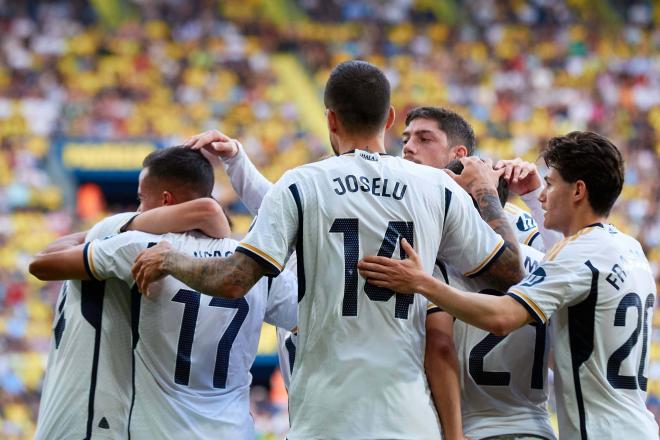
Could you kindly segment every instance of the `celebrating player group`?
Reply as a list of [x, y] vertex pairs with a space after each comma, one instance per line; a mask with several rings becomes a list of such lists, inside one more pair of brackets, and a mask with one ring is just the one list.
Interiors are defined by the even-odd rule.
[[[138, 185], [139, 211], [108, 217], [89, 231], [60, 238], [34, 257], [29, 271], [42, 280], [65, 280], [58, 300], [36, 439], [254, 439], [256, 435], [249, 409], [250, 368], [255, 358], [262, 322], [278, 326], [280, 365], [289, 392], [290, 440], [333, 439], [556, 439], [548, 411], [548, 370], [553, 370], [560, 439], [658, 439], [658, 425], [645, 406], [652, 319], [656, 289], [650, 266], [638, 242], [606, 221], [623, 187], [624, 163], [615, 144], [593, 132], [573, 132], [552, 138], [541, 154], [548, 171], [542, 177], [535, 165], [518, 159], [493, 162], [473, 157], [476, 141], [472, 127], [458, 114], [442, 107], [418, 107], [405, 115], [403, 158], [386, 154], [385, 135], [397, 117], [390, 103], [390, 83], [378, 68], [366, 62], [348, 61], [334, 67], [323, 92], [333, 157], [289, 170], [273, 185], [253, 166], [239, 141], [217, 131], [207, 131], [178, 146], [155, 151], [145, 158]], [[215, 166], [224, 166], [232, 185], [256, 220], [240, 243], [228, 238], [231, 232], [222, 208], [211, 198]], [[510, 192], [521, 196], [529, 211], [506, 202]]]

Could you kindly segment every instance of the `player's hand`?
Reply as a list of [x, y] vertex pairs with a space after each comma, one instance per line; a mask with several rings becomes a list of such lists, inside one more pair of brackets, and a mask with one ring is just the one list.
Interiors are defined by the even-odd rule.
[[519, 158], [511, 160], [499, 160], [495, 166], [496, 169], [504, 169], [503, 175], [508, 184], [509, 190], [514, 193], [519, 195], [523, 195], [535, 190], [542, 185], [542, 181], [535, 164], [524, 161]]
[[200, 134], [193, 136], [184, 143], [182, 146], [196, 150], [203, 150], [224, 160], [234, 157], [238, 152], [238, 145], [237, 141], [227, 136], [218, 130], [209, 130]]
[[500, 176], [505, 172], [502, 169], [498, 170], [493, 169], [492, 162], [490, 159], [485, 160], [475, 157], [463, 157], [460, 160], [464, 167], [461, 174], [457, 175], [450, 170], [443, 170], [448, 174], [464, 189], [471, 194], [478, 188], [488, 187], [496, 191], [498, 186]]
[[132, 274], [141, 293], [147, 296], [151, 294], [148, 289], [150, 284], [163, 278], [167, 274], [163, 269], [163, 263], [168, 253], [174, 250], [168, 241], [161, 241], [155, 246], [144, 250], [138, 254], [132, 268]]
[[415, 293], [419, 280], [425, 275], [421, 261], [416, 253], [406, 240], [402, 239], [400, 243], [402, 248], [409, 258], [402, 260], [398, 260], [385, 257], [375, 256], [369, 256], [362, 259], [358, 264], [358, 268], [361, 276], [368, 280], [369, 283], [380, 287], [388, 288], [396, 292], [410, 294]]

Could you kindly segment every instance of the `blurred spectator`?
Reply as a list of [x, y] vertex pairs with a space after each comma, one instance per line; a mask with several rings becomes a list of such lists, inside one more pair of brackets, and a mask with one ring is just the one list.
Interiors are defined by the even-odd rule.
[[[31, 438], [38, 409], [40, 383], [51, 334], [52, 312], [59, 284], [43, 284], [25, 274], [29, 257], [59, 235], [87, 227], [102, 215], [96, 202], [84, 202], [85, 209], [74, 221], [73, 206], [63, 206], [67, 189], [53, 180], [49, 152], [53, 136], [91, 137], [109, 139], [156, 138], [170, 144], [202, 130], [217, 128], [241, 140], [248, 152], [270, 179], [276, 179], [284, 170], [324, 155], [327, 139], [304, 124], [307, 109], [287, 83], [289, 71], [280, 69], [278, 53], [296, 54], [320, 91], [333, 65], [347, 58], [364, 58], [384, 68], [393, 86], [393, 101], [399, 116], [388, 142], [392, 153], [399, 153], [405, 111], [420, 104], [449, 106], [469, 118], [477, 133], [479, 154], [496, 158], [519, 156], [534, 161], [549, 137], [573, 130], [597, 130], [615, 141], [626, 158], [626, 185], [612, 215], [612, 222], [641, 241], [660, 280], [660, 61], [660, 12], [656, 3], [605, 1], [597, 12], [586, 0], [559, 1], [533, 0], [438, 2], [427, 0], [298, 0], [295, 14], [275, 9], [267, 0], [204, 1], [133, 0], [115, 29], [102, 22], [108, 19], [84, 0], [14, 1], [0, 0], [0, 191], [0, 438]], [[256, 387], [252, 396], [253, 415], [263, 438], [283, 438], [289, 421], [276, 374], [269, 392]], [[649, 406], [660, 417], [660, 333], [654, 332], [649, 371]], [[233, 193], [223, 189], [218, 196], [234, 215], [239, 233], [246, 230], [250, 220]], [[660, 326], [660, 314], [655, 313], [654, 326]]]

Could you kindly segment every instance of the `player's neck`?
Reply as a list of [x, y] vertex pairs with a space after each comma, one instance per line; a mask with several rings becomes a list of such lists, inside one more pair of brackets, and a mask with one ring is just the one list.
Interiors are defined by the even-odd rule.
[[589, 226], [599, 223], [606, 223], [606, 217], [595, 213], [590, 209], [581, 212], [577, 212], [570, 222], [566, 231], [564, 231], [565, 236], [568, 237], [574, 235], [583, 229]]
[[343, 154], [357, 149], [370, 152], [386, 153], [384, 145], [384, 136], [381, 134], [372, 136], [347, 135], [337, 139], [338, 143], [336, 148], [339, 155]]

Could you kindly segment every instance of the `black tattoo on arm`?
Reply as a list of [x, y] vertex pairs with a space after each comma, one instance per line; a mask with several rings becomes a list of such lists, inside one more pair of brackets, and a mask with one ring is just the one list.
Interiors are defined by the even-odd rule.
[[495, 189], [488, 187], [480, 187], [472, 191], [473, 196], [479, 208], [481, 216], [489, 225], [494, 231], [501, 235], [505, 242], [507, 247], [502, 254], [493, 263], [484, 275], [492, 283], [494, 288], [505, 291], [512, 285], [520, 281], [524, 275], [524, 271], [521, 262], [519, 246], [512, 228], [507, 219], [499, 198]]
[[240, 253], [236, 253], [226, 258], [217, 258], [199, 259], [177, 252], [173, 251], [168, 253], [163, 262], [163, 270], [199, 292], [214, 296], [229, 298], [238, 298], [244, 296], [259, 280], [266, 272], [262, 266], [250, 257]]

